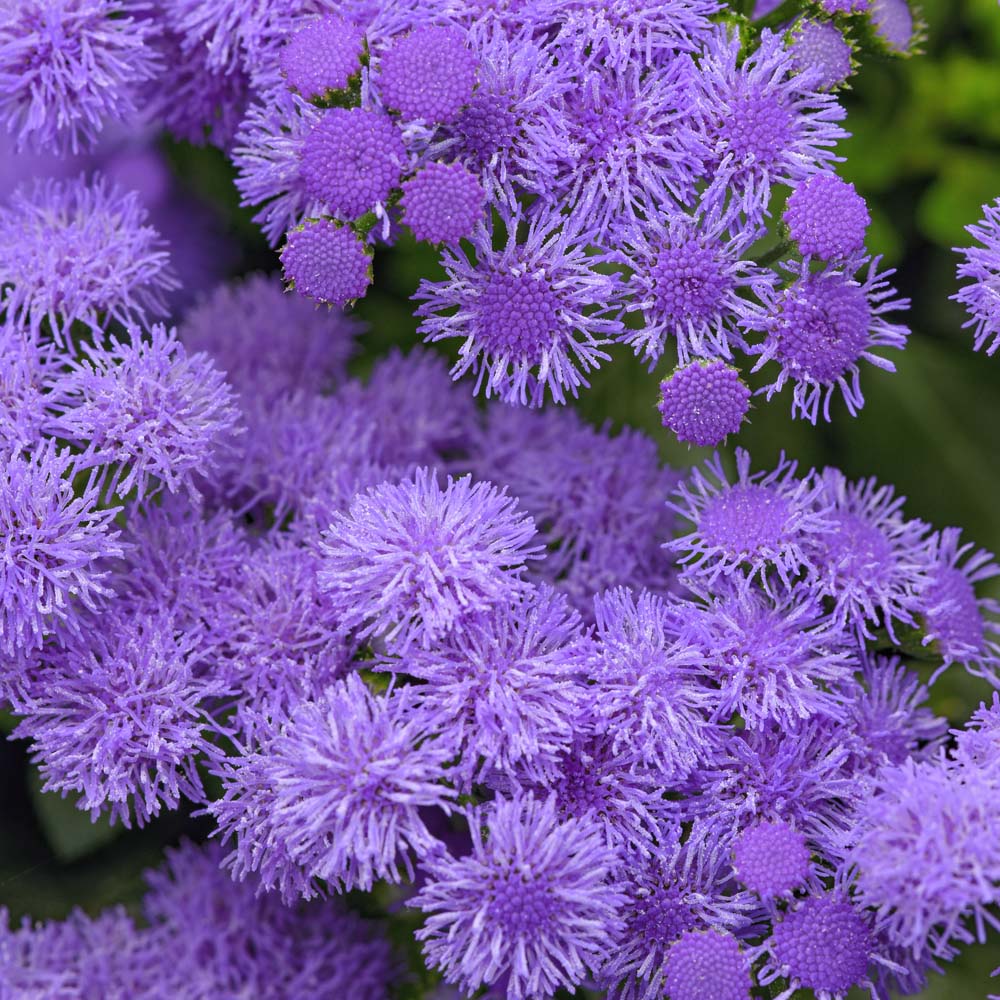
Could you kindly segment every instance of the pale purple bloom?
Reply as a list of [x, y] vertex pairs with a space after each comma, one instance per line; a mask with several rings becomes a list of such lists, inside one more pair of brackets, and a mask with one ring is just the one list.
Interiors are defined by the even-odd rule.
[[807, 75], [817, 90], [831, 90], [845, 83], [853, 73], [852, 57], [853, 53], [851, 45], [837, 26], [833, 23], [809, 19], [801, 21], [795, 28], [791, 47], [795, 66], [799, 73]]
[[373, 279], [372, 253], [352, 229], [328, 219], [308, 220], [304, 225], [290, 230], [280, 256], [285, 280], [290, 288], [314, 302], [340, 308], [350, 305], [365, 295]]
[[663, 424], [674, 433], [679, 441], [703, 447], [714, 447], [723, 443], [729, 434], [736, 434], [742, 425], [750, 408], [750, 390], [742, 380], [739, 370], [721, 361], [706, 361], [698, 359], [678, 369], [660, 383], [660, 399], [657, 405]]
[[363, 31], [356, 25], [334, 13], [305, 22], [289, 39], [280, 52], [279, 63], [289, 87], [308, 100], [324, 99], [333, 93], [347, 89], [353, 78], [360, 75], [364, 41]]
[[134, 193], [126, 193], [100, 177], [89, 182], [83, 177], [66, 181], [42, 181], [16, 190], [6, 205], [0, 207], [0, 285], [4, 286], [2, 304], [10, 318], [39, 332], [45, 322], [57, 340], [66, 339], [71, 325], [79, 320], [100, 336], [109, 320], [127, 325], [166, 313], [165, 295], [176, 287], [165, 246], [156, 231], [147, 222], [147, 213]]
[[965, 257], [958, 269], [958, 279], [971, 279], [953, 298], [964, 306], [970, 317], [963, 326], [973, 327], [975, 336], [974, 346], [976, 350], [986, 349], [987, 356], [991, 356], [1000, 349], [1000, 197], [994, 203], [983, 206], [983, 218], [977, 223], [965, 228], [980, 245], [969, 248], [954, 248]]
[[854, 257], [863, 253], [865, 237], [870, 218], [864, 198], [856, 192], [854, 185], [844, 181], [832, 173], [817, 173], [808, 178], [794, 190], [788, 200], [783, 219], [789, 230], [789, 235], [804, 256], [827, 261]]
[[739, 941], [730, 934], [713, 931], [686, 931], [671, 948], [667, 956], [664, 983], [672, 1000], [702, 1000], [705, 988], [711, 988], [714, 1000], [750, 1000], [751, 974], [749, 962], [741, 950]]
[[787, 895], [804, 884], [810, 876], [812, 865], [809, 846], [803, 833], [784, 821], [755, 823], [745, 828], [736, 838], [733, 849], [734, 870], [738, 880], [764, 899]]
[[400, 205], [403, 211], [403, 221], [411, 230], [416, 238], [434, 243], [455, 244], [461, 239], [471, 236], [479, 220], [483, 217], [486, 197], [478, 178], [460, 163], [429, 163], [403, 184]]
[[909, 53], [914, 43], [916, 33], [913, 15], [907, 0], [871, 0], [869, 17], [876, 36], [884, 42], [889, 51], [896, 54]]
[[443, 489], [434, 473], [422, 468], [414, 477], [395, 484], [385, 483], [357, 496], [346, 513], [335, 512], [319, 548], [324, 559], [319, 578], [332, 610], [346, 629], [360, 627], [360, 636], [378, 635], [401, 651], [413, 642], [426, 648], [458, 627], [464, 618], [507, 602], [524, 591], [524, 560], [537, 557], [534, 523], [507, 494], [484, 482], [473, 484], [470, 477], [450, 479]]
[[551, 996], [559, 987], [574, 988], [600, 968], [621, 927], [619, 913], [625, 897], [609, 879], [617, 857], [605, 842], [599, 825], [587, 818], [558, 819], [553, 798], [541, 802], [526, 796], [469, 811], [472, 853], [458, 858], [445, 853], [425, 861], [427, 881], [411, 903], [425, 913], [425, 926], [416, 932], [430, 965], [443, 971], [446, 980], [470, 992], [503, 981], [509, 1000]]

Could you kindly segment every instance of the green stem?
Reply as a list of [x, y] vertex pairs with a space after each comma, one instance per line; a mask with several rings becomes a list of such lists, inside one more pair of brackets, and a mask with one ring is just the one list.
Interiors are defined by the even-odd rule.
[[793, 245], [791, 241], [782, 239], [775, 246], [753, 261], [760, 266], [768, 266], [785, 256], [793, 249]]

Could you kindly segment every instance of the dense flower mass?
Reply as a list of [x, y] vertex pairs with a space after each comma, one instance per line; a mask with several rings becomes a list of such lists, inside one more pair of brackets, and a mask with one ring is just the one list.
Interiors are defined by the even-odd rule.
[[[11, 145], [82, 156], [53, 168], [17, 161], [0, 204], [0, 713], [41, 786], [99, 822], [177, 841], [134, 905], [33, 925], [0, 909], [0, 998], [549, 999], [580, 991], [614, 1000], [846, 1000], [860, 988], [879, 1000], [919, 990], [927, 974], [1000, 925], [1000, 694], [959, 727], [936, 713], [954, 702], [952, 681], [1000, 688], [1000, 565], [955, 527], [936, 527], [881, 477], [795, 461], [796, 440], [698, 454], [690, 470], [665, 464], [661, 441], [628, 426], [590, 423], [570, 404], [585, 390], [642, 394], [598, 371], [630, 351], [637, 380], [657, 371], [659, 421], [684, 446], [724, 448], [768, 399], [785, 392], [801, 433], [863, 405], [862, 371], [908, 343], [901, 298], [865, 241], [880, 212], [835, 172], [847, 134], [841, 92], [868, 53], [910, 52], [919, 33], [906, 1], [584, 0], [0, 0], [0, 124]], [[233, 209], [247, 252], [236, 264], [196, 253], [183, 213], [158, 205], [162, 145], [176, 161], [228, 167], [265, 240]], [[977, 350], [1000, 346], [1000, 203], [986, 207], [959, 270]], [[387, 351], [410, 319], [427, 346]]]

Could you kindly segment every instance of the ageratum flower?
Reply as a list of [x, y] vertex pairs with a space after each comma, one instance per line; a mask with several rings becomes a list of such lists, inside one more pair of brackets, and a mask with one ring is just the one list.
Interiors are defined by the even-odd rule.
[[933, 555], [928, 525], [917, 519], [907, 519], [902, 512], [906, 497], [897, 497], [891, 485], [880, 485], [872, 478], [851, 483], [838, 469], [826, 468], [818, 480], [821, 490], [818, 501], [826, 510], [831, 531], [809, 540], [809, 558], [815, 569], [810, 584], [818, 596], [833, 599], [836, 619], [856, 630], [860, 636], [871, 638], [879, 624], [894, 638], [896, 622], [913, 625], [921, 605], [920, 596], [929, 586]]
[[471, 240], [471, 253], [446, 247], [440, 259], [447, 277], [442, 281], [422, 281], [414, 298], [421, 302], [415, 314], [422, 319], [419, 329], [427, 341], [461, 340], [453, 375], [457, 378], [471, 371], [476, 377], [476, 390], [510, 403], [538, 406], [549, 396], [559, 404], [588, 385], [586, 375], [610, 356], [602, 349], [624, 328], [619, 318], [622, 286], [618, 276], [596, 269], [606, 256], [590, 252], [589, 238], [554, 213], [537, 215], [527, 222], [527, 234], [518, 238], [524, 221], [519, 214], [504, 213], [501, 233], [481, 223]]
[[238, 283], [221, 285], [186, 313], [177, 333], [191, 352], [206, 352], [226, 374], [227, 381], [245, 397], [273, 400], [296, 390], [320, 393], [346, 381], [346, 366], [363, 327], [360, 321], [341, 312], [317, 307], [300, 296], [286, 294], [279, 281], [263, 274], [254, 274]]
[[607, 429], [597, 430], [584, 424], [572, 409], [549, 408], [541, 412], [509, 407], [492, 409], [486, 433], [473, 454], [477, 475], [507, 484], [534, 519], [548, 552], [544, 560], [534, 564], [531, 571], [566, 592], [586, 617], [591, 617], [594, 594], [617, 585], [661, 590], [669, 589], [674, 575], [670, 558], [660, 547], [661, 540], [672, 534], [673, 517], [662, 501], [678, 483], [678, 473], [662, 465], [653, 441], [628, 427], [612, 438]]
[[4, 287], [0, 305], [11, 319], [35, 332], [44, 330], [60, 341], [66, 338], [74, 321], [84, 323], [99, 337], [110, 320], [128, 325], [167, 313], [164, 295], [177, 287], [169, 265], [169, 257], [157, 231], [147, 224], [147, 214], [136, 194], [127, 193], [100, 177], [89, 182], [82, 177], [67, 181], [42, 181], [15, 190], [8, 203], [0, 207], [0, 286]]
[[174, 331], [157, 324], [146, 339], [133, 329], [131, 341], [120, 341], [113, 335], [104, 345], [88, 345], [59, 381], [65, 398], [55, 427], [58, 435], [82, 449], [76, 461], [80, 470], [88, 470], [104, 496], [145, 498], [161, 485], [171, 492], [196, 492], [194, 477], [212, 470], [216, 450], [224, 446], [236, 429], [239, 415], [223, 375], [205, 354], [188, 355]]
[[93, 143], [108, 121], [123, 122], [138, 112], [140, 88], [158, 76], [163, 66], [151, 42], [156, 32], [156, 23], [143, 16], [145, 4], [128, 0], [22, 0], [6, 5], [0, 16], [0, 123], [16, 137], [18, 147], [54, 148], [76, 154]]
[[796, 74], [793, 52], [785, 46], [784, 34], [763, 30], [758, 48], [743, 60], [740, 34], [720, 25], [706, 44], [696, 75], [699, 111], [703, 120], [709, 151], [705, 166], [712, 181], [706, 197], [726, 205], [729, 212], [760, 220], [766, 212], [772, 187], [776, 182], [792, 186], [837, 159], [831, 149], [847, 134], [837, 123], [845, 116], [844, 110], [830, 94], [818, 92], [811, 77]]
[[184, 840], [179, 847], [168, 848], [165, 864], [145, 874], [148, 890], [142, 904], [148, 928], [143, 933], [142, 963], [151, 966], [156, 990], [147, 997], [170, 995], [190, 997], [194, 1000], [241, 996], [272, 1000], [299, 997], [333, 1000], [349, 995], [354, 1000], [383, 1000], [401, 973], [382, 924], [361, 918], [331, 900], [289, 907], [272, 894], [260, 894], [252, 882], [236, 882], [221, 867], [222, 849], [216, 845], [198, 846]]
[[795, 242], [803, 256], [826, 261], [851, 258], [863, 253], [865, 237], [870, 218], [864, 198], [856, 192], [854, 185], [844, 181], [832, 173], [817, 173], [808, 178], [794, 190], [788, 200], [783, 219], [788, 228], [790, 238]]
[[241, 195], [241, 205], [258, 208], [254, 217], [272, 247], [277, 246], [289, 228], [299, 224], [303, 218], [318, 217], [324, 210], [324, 205], [308, 194], [302, 172], [302, 153], [306, 139], [321, 119], [322, 112], [304, 99], [283, 89], [268, 92], [266, 100], [258, 100], [249, 108], [235, 137], [231, 158], [237, 172], [235, 184]]
[[621, 891], [608, 880], [616, 860], [598, 825], [586, 817], [558, 820], [553, 799], [541, 801], [525, 797], [472, 809], [468, 815], [472, 839], [472, 853], [456, 858], [445, 852], [425, 860], [426, 883], [410, 903], [425, 914], [425, 926], [415, 933], [431, 966], [442, 970], [446, 980], [469, 993], [502, 981], [510, 1000], [549, 996], [562, 986], [572, 990], [600, 968], [620, 929], [619, 911], [624, 901]]
[[962, 768], [978, 771], [988, 780], [996, 784], [1000, 777], [1000, 693], [994, 692], [991, 704], [980, 703], [980, 707], [961, 730], [951, 730], [956, 742], [954, 758]]
[[709, 211], [691, 214], [662, 212], [652, 225], [634, 228], [624, 235], [625, 256], [631, 272], [627, 282], [645, 322], [637, 329], [626, 329], [620, 337], [653, 369], [672, 337], [681, 364], [696, 356], [719, 356], [731, 359], [733, 347], [744, 347], [739, 327], [761, 312], [760, 301], [770, 302], [774, 273], [741, 258], [760, 233], [756, 227], [745, 226], [733, 235], [720, 217]]
[[375, 78], [375, 85], [386, 107], [399, 112], [407, 120], [420, 119], [434, 123], [451, 121], [471, 98], [476, 81], [477, 58], [466, 42], [465, 32], [454, 27], [422, 26], [396, 40], [380, 57]]
[[748, 728], [754, 728], [772, 721], [789, 727], [816, 714], [842, 720], [846, 713], [845, 699], [857, 664], [849, 636], [827, 613], [808, 587], [799, 586], [772, 599], [758, 589], [716, 587], [706, 607], [691, 606], [681, 618], [680, 633], [697, 653], [703, 675], [714, 689], [710, 701], [712, 718], [727, 721], [735, 714], [742, 718]]
[[986, 927], [1000, 928], [997, 918], [989, 909], [1000, 874], [1000, 851], [995, 838], [984, 834], [999, 822], [996, 790], [985, 774], [972, 767], [954, 767], [941, 760], [917, 763], [911, 759], [879, 773], [872, 793], [861, 802], [848, 859], [857, 872], [856, 893], [859, 902], [875, 911], [877, 926], [895, 943], [915, 956], [928, 947], [937, 957], [952, 958], [958, 944], [985, 939]]
[[913, 15], [907, 0], [871, 0], [869, 17], [876, 36], [881, 39], [890, 52], [895, 54], [908, 53], [913, 45], [916, 35]]
[[0, 323], [0, 449], [12, 451], [37, 443], [44, 434], [51, 433], [52, 413], [57, 410], [62, 399], [58, 387], [58, 374], [63, 362], [63, 355], [53, 343], [38, 343], [25, 331], [8, 321]]
[[732, 484], [717, 454], [679, 486], [668, 506], [691, 522], [692, 530], [663, 544], [667, 551], [679, 553], [686, 577], [700, 585], [712, 586], [720, 576], [747, 580], [760, 579], [767, 588], [770, 575], [776, 575], [787, 588], [798, 573], [810, 571], [809, 545], [832, 528], [826, 513], [830, 502], [818, 503], [822, 487], [811, 472], [803, 478], [796, 477], [797, 464], [782, 457], [774, 471], [750, 473], [750, 454], [741, 448], [736, 451], [737, 479]]
[[771, 937], [764, 947], [765, 963], [757, 974], [758, 984], [767, 985], [782, 977], [789, 982], [788, 987], [775, 995], [777, 1000], [790, 1000], [798, 989], [811, 989], [819, 1000], [844, 1000], [853, 986], [870, 984], [868, 968], [875, 955], [875, 940], [871, 929], [863, 916], [845, 896], [835, 893], [825, 893], [808, 897], [775, 923]]
[[76, 469], [68, 450], [59, 451], [50, 441], [29, 451], [7, 451], [0, 461], [0, 649], [9, 654], [40, 645], [52, 631], [76, 632], [79, 608], [97, 609], [99, 599], [109, 594], [107, 568], [98, 561], [103, 557], [114, 558], [124, 552], [113, 522], [120, 508], [99, 508], [97, 490], [92, 486], [75, 493], [72, 482]]
[[268, 872], [272, 853], [298, 867], [309, 880], [323, 880], [337, 891], [359, 888], [370, 891], [377, 878], [399, 883], [404, 874], [413, 879], [413, 854], [421, 859], [439, 848], [420, 811], [434, 806], [449, 812], [456, 793], [442, 781], [454, 748], [447, 734], [437, 740], [434, 718], [414, 707], [414, 690], [406, 686], [386, 696], [374, 696], [356, 673], [330, 686], [320, 699], [299, 704], [260, 749], [233, 759], [223, 771], [225, 798], [209, 806], [224, 836], [235, 836], [236, 846], [230, 863], [239, 876], [259, 870], [267, 887], [282, 883]]
[[486, 195], [477, 177], [461, 164], [429, 163], [403, 184], [400, 205], [403, 211], [403, 221], [411, 230], [416, 238], [434, 243], [455, 244], [461, 239], [471, 236], [477, 224], [483, 217]]
[[[652, 857], [625, 856], [620, 874], [627, 899], [621, 913], [626, 924], [615, 947], [609, 951], [600, 975], [600, 986], [608, 991], [609, 1000], [661, 1000], [669, 983], [680, 984], [683, 959], [672, 973], [671, 953], [675, 945], [688, 934], [711, 931], [726, 935], [750, 930], [760, 906], [754, 896], [742, 890], [734, 890], [732, 869], [724, 847], [704, 826], [696, 824], [683, 844], [674, 836], [667, 835]], [[715, 998], [715, 982], [710, 995]]]
[[965, 258], [958, 268], [958, 279], [971, 279], [953, 298], [966, 308], [969, 318], [963, 326], [973, 327], [975, 335], [974, 348], [979, 351], [985, 347], [988, 357], [1000, 350], [1000, 197], [994, 203], [983, 206], [983, 218], [977, 223], [965, 228], [981, 246], [954, 249]]
[[[858, 362], [864, 360], [885, 371], [895, 372], [895, 363], [873, 352], [876, 347], [904, 348], [910, 332], [906, 325], [888, 322], [885, 313], [909, 308], [909, 300], [896, 298], [895, 289], [885, 280], [893, 271], [878, 273], [880, 258], [853, 262], [847, 267], [832, 263], [821, 271], [810, 271], [807, 261], [788, 267], [796, 277], [775, 300], [769, 313], [761, 320], [751, 319], [747, 325], [766, 333], [765, 341], [750, 351], [760, 356], [753, 370], [757, 371], [773, 359], [781, 366], [774, 382], [762, 389], [768, 400], [789, 382], [793, 383], [792, 413], [816, 424], [822, 407], [823, 420], [830, 421], [830, 404], [838, 388], [852, 417], [864, 406]], [[856, 278], [854, 271], [867, 265], [867, 272]]]
[[854, 68], [852, 63], [853, 49], [841, 31], [834, 23], [805, 19], [796, 24], [791, 49], [796, 70], [810, 79], [816, 89], [822, 91], [831, 90], [845, 83], [852, 74]]
[[363, 31], [356, 25], [335, 14], [329, 14], [320, 18], [308, 21], [291, 36], [279, 54], [279, 64], [289, 87], [308, 100], [328, 99], [331, 94], [348, 89], [353, 77], [360, 73], [364, 47]]
[[755, 823], [746, 827], [736, 838], [733, 848], [734, 871], [739, 881], [764, 899], [783, 896], [803, 885], [809, 877], [812, 867], [810, 852], [805, 835], [785, 821]]
[[971, 673], [993, 681], [1000, 675], [1000, 603], [989, 597], [978, 597], [974, 584], [1000, 575], [1000, 570], [992, 554], [984, 550], [975, 550], [972, 543], [960, 544], [960, 529], [948, 528], [933, 537], [934, 553], [929, 585], [921, 596], [920, 609], [925, 634], [923, 643], [931, 646], [942, 658], [942, 670], [955, 661], [964, 663]]
[[679, 367], [666, 379], [660, 383], [660, 399], [657, 405], [663, 424], [673, 432], [679, 441], [703, 447], [714, 447], [723, 443], [729, 434], [737, 433], [742, 425], [750, 406], [751, 391], [742, 380], [739, 370], [721, 361], [705, 361], [697, 359], [683, 367]]
[[749, 962], [741, 950], [739, 941], [731, 935], [714, 931], [686, 931], [671, 947], [667, 956], [664, 984], [672, 1000], [703, 1000], [705, 988], [710, 989], [713, 1000], [750, 1000], [751, 977]]
[[493, 771], [513, 780], [520, 777], [543, 783], [556, 772], [559, 758], [574, 740], [576, 724], [586, 701], [585, 672], [590, 648], [584, 636], [581, 619], [563, 595], [545, 586], [469, 620], [430, 650], [410, 650], [404, 658], [384, 662], [381, 666], [425, 681], [418, 689], [421, 708], [432, 717], [434, 731], [447, 734], [463, 757], [457, 773], [467, 785], [493, 776]]
[[700, 651], [677, 635], [678, 616], [662, 599], [644, 590], [637, 595], [622, 587], [595, 597], [596, 643], [590, 674], [600, 692], [591, 709], [599, 726], [609, 733], [614, 751], [634, 752], [643, 762], [655, 768], [664, 781], [680, 779], [696, 766], [710, 743], [708, 717], [711, 711], [711, 694], [704, 685]]
[[332, 612], [346, 629], [360, 627], [360, 636], [381, 635], [396, 649], [404, 650], [412, 643], [426, 648], [452, 631], [462, 619], [510, 601], [525, 590], [523, 575], [525, 560], [537, 557], [538, 548], [532, 547], [535, 525], [508, 495], [485, 482], [473, 484], [471, 478], [450, 479], [443, 489], [434, 473], [422, 468], [414, 477], [395, 484], [385, 483], [355, 497], [347, 513], [335, 512], [319, 546], [324, 559], [319, 578]]
[[164, 808], [176, 809], [182, 797], [198, 803], [206, 800], [197, 758], [219, 756], [209, 737], [216, 727], [204, 708], [206, 700], [223, 692], [223, 686], [197, 665], [197, 646], [188, 635], [177, 632], [173, 618], [162, 608], [156, 614], [132, 617], [101, 614], [80, 637], [47, 655], [19, 709], [22, 716], [14, 736], [32, 740], [31, 757], [39, 765], [45, 790], [80, 794], [77, 807], [90, 811], [92, 820], [108, 809], [111, 821], [144, 826]]
[[311, 220], [289, 231], [280, 255], [285, 280], [290, 289], [315, 302], [340, 308], [350, 305], [365, 295], [373, 279], [372, 253], [351, 228], [327, 219]]
[[693, 198], [697, 176], [706, 153], [701, 131], [692, 111], [696, 73], [689, 59], [677, 58], [655, 72], [644, 74], [637, 64], [614, 74], [593, 72], [567, 94], [565, 105], [566, 144], [553, 194], [574, 207], [574, 212], [585, 216], [593, 241], [607, 240], [616, 222], [657, 219], [666, 206], [683, 206]]

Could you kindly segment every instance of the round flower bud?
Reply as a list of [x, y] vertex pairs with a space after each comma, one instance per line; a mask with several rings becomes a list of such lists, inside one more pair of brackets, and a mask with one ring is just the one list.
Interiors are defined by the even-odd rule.
[[327, 111], [304, 141], [301, 157], [301, 175], [306, 192], [313, 198], [325, 203], [331, 211], [345, 219], [355, 219], [387, 200], [392, 190], [398, 186], [406, 163], [406, 152], [401, 133], [391, 118], [378, 112], [359, 108], [347, 109], [336, 108]]
[[471, 98], [476, 80], [477, 60], [465, 43], [464, 34], [458, 28], [432, 27], [419, 28], [394, 43], [381, 59], [379, 70], [378, 85], [386, 106], [401, 113], [404, 118], [441, 122], [451, 120]]
[[738, 370], [718, 360], [709, 362], [697, 360], [678, 370], [660, 384], [661, 396], [658, 406], [664, 426], [672, 430], [680, 441], [701, 446], [717, 446], [730, 434], [738, 431], [749, 408], [750, 391], [741, 378]]
[[788, 200], [783, 218], [789, 229], [789, 233], [803, 255], [829, 261], [852, 256], [863, 251], [866, 230], [871, 221], [864, 198], [856, 192], [854, 186], [831, 173], [814, 174], [797, 187]]
[[478, 178], [461, 164], [432, 163], [419, 171], [414, 177], [403, 184], [403, 195], [400, 203], [404, 213], [403, 220], [410, 228], [417, 239], [437, 243], [455, 243], [471, 234], [477, 221], [482, 217], [485, 203], [485, 194]]
[[749, 1000], [751, 984], [749, 964], [741, 952], [739, 943], [732, 935], [715, 931], [694, 931], [688, 930], [669, 948], [664, 983], [670, 1000], [703, 1000], [708, 997], [718, 1000]]
[[363, 33], [357, 26], [335, 15], [311, 21], [293, 35], [280, 53], [279, 62], [289, 87], [308, 100], [320, 98], [331, 92], [347, 89], [352, 76], [359, 70], [363, 51]]
[[737, 876], [746, 886], [762, 897], [771, 897], [781, 895], [801, 885], [809, 874], [810, 854], [804, 835], [784, 822], [761, 823], [743, 831], [736, 841], [734, 849], [734, 865]]
[[352, 230], [328, 220], [317, 220], [289, 232], [281, 256], [286, 281], [302, 294], [319, 302], [339, 306], [344, 306], [365, 295], [372, 278], [370, 253]]
[[786, 976], [803, 987], [827, 994], [844, 994], [865, 977], [872, 949], [871, 934], [863, 919], [849, 902], [842, 897], [831, 895], [809, 898], [774, 927], [771, 950], [778, 965]]
[[845, 82], [852, 73], [851, 61], [852, 49], [837, 26], [833, 23], [808, 20], [801, 23], [795, 31], [791, 48], [793, 61], [798, 72], [813, 74], [814, 86], [819, 90], [829, 90]]
[[906, 0], [872, 0], [870, 15], [871, 21], [876, 34], [891, 50], [900, 53], [908, 52], [914, 40], [914, 23], [912, 13]]

